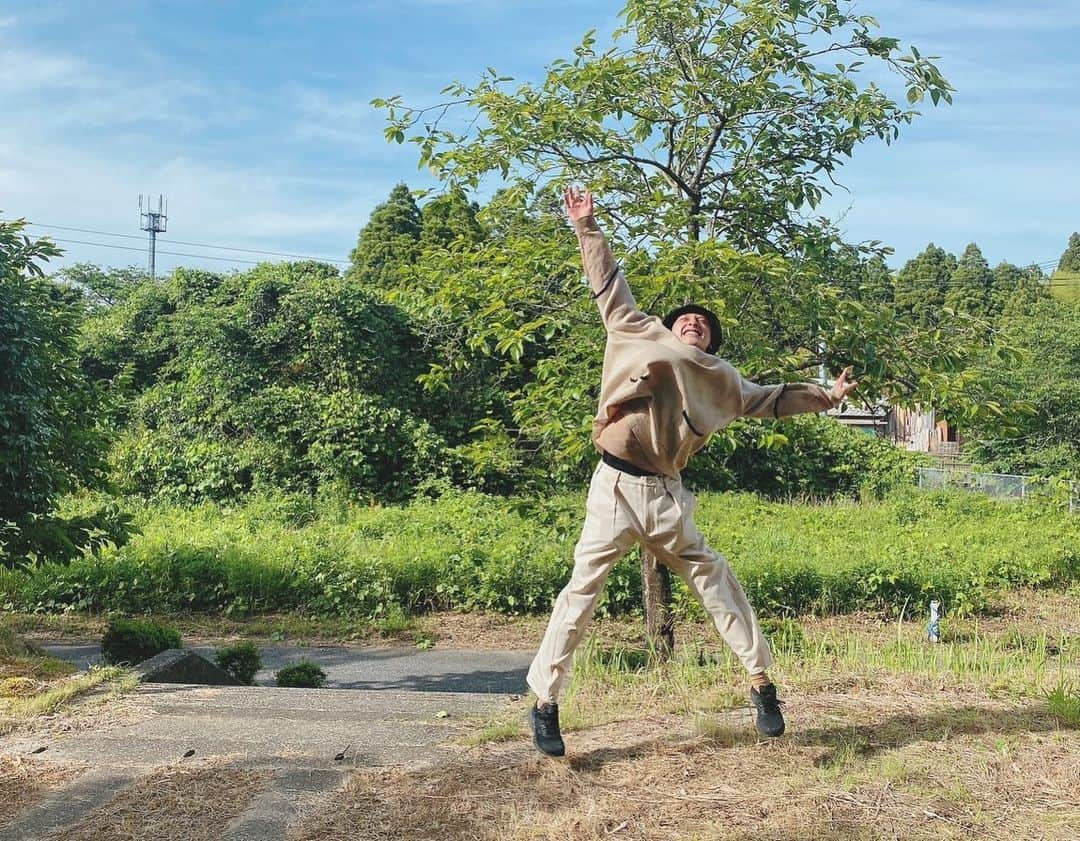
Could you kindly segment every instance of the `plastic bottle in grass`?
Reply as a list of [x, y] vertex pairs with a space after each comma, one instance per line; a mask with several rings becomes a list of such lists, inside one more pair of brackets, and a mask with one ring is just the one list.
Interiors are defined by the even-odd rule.
[[930, 643], [940, 643], [940, 601], [931, 601], [930, 606], [930, 616], [927, 628], [927, 638]]

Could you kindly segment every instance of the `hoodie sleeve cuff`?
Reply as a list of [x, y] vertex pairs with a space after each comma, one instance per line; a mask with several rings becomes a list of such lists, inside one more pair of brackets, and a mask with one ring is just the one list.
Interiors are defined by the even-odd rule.
[[575, 232], [579, 237], [587, 233], [598, 232], [601, 230], [594, 216], [590, 215], [572, 221]]

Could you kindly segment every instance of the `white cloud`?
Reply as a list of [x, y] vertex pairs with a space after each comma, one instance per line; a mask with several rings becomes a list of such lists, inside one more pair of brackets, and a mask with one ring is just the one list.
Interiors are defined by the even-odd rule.
[[111, 128], [151, 123], [170, 126], [175, 130], [190, 131], [210, 121], [239, 118], [250, 109], [237, 95], [225, 97], [222, 91], [184, 77], [161, 79], [154, 86], [144, 85], [137, 73], [122, 75], [74, 56], [38, 48], [0, 43], [0, 94], [11, 121], [20, 111], [32, 115], [33, 122], [54, 131]]
[[[0, 16], [0, 96], [5, 120], [0, 137], [0, 211], [49, 223], [137, 234], [137, 197], [140, 192], [166, 193], [171, 203], [168, 238], [345, 258], [369, 212], [402, 177], [418, 188], [430, 180], [416, 169], [416, 149], [383, 141], [384, 113], [369, 106], [371, 97], [402, 93], [411, 105], [439, 102], [439, 89], [453, 78], [476, 79], [487, 63], [538, 74], [543, 64], [567, 51], [585, 29], [612, 19], [615, 9], [590, 1], [564, 26], [511, 12], [540, 6], [539, 0], [498, 6], [443, 0], [321, 1], [279, 5], [251, 22], [284, 56], [294, 35], [316, 15], [342, 19], [338, 29], [360, 58], [340, 54], [341, 46], [327, 46], [327, 61], [296, 69], [295, 80], [249, 82], [240, 67], [263, 78], [243, 36], [211, 31], [202, 47], [208, 61], [170, 62], [133, 36], [133, 50], [96, 59], [75, 40], [70, 50], [50, 49], [22, 32], [34, 29], [25, 16], [58, 12], [44, 3], [18, 16]], [[1036, 46], [1080, 23], [1080, 3], [1051, 2], [1029, 10], [1019, 4], [916, 0], [868, 0], [860, 10], [880, 16], [884, 33], [913, 39], [925, 52], [940, 53], [942, 70], [959, 88], [955, 107], [926, 111], [893, 148], [862, 149], [840, 177], [853, 191], [827, 203], [836, 213], [851, 205], [844, 223], [856, 239], [880, 238], [896, 246], [899, 260], [934, 239], [956, 250], [974, 238], [990, 256], [1025, 262], [1058, 254], [1067, 232], [1058, 230], [1080, 191], [1080, 174], [1074, 174], [1067, 139], [1080, 130], [1080, 119], [1070, 97], [1076, 60]], [[396, 45], [367, 43], [366, 19], [386, 21], [390, 8], [430, 25], [439, 16], [476, 29], [476, 39], [448, 46], [443, 32], [420, 31]], [[71, 244], [67, 262], [79, 259], [122, 265], [144, 261], [140, 252], [109, 251]], [[163, 257], [158, 265], [198, 264], [194, 259]], [[235, 67], [208, 58], [236, 53]], [[67, 239], [97, 239], [92, 235], [54, 233]]]
[[[375, 204], [389, 192], [393, 180], [354, 178], [347, 184], [318, 177], [310, 178], [179, 157], [159, 163], [149, 158], [116, 160], [45, 142], [30, 154], [15, 151], [9, 143], [0, 147], [0, 195], [4, 195], [4, 216], [24, 216], [39, 223], [138, 235], [137, 196], [142, 192], [164, 193], [169, 201], [169, 228], [162, 238], [346, 259], [358, 231]], [[68, 253], [54, 267], [85, 260], [110, 265], [142, 264], [144, 257], [138, 252], [59, 242]], [[93, 241], [130, 247], [141, 247], [133, 240], [43, 229], [34, 232], [60, 239]], [[162, 271], [178, 264], [223, 268], [226, 263], [165, 256], [157, 261]], [[161, 243], [159, 249], [227, 256], [227, 252]], [[262, 259], [254, 255], [236, 253], [238, 260]], [[53, 161], [42, 167], [40, 160]]]
[[370, 143], [376, 139], [382, 143], [383, 113], [372, 106], [369, 99], [363, 100], [333, 95], [322, 89], [292, 83], [286, 88], [285, 99], [287, 106], [296, 113], [290, 123], [292, 133], [301, 140], [317, 139], [353, 146]]

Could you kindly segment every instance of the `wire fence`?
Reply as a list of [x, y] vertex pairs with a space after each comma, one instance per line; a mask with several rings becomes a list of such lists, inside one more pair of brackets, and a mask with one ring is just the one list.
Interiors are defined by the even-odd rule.
[[1040, 477], [980, 472], [953, 468], [939, 468], [919, 467], [918, 472], [918, 485], [922, 488], [934, 489], [955, 488], [979, 492], [994, 498], [1025, 500], [1034, 497], [1042, 498], [1067, 497], [1068, 509], [1070, 513], [1080, 512], [1080, 482], [1052, 482]]

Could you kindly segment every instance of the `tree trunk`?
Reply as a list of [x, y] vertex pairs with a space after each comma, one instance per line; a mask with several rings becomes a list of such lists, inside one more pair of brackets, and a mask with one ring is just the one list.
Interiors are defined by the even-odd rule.
[[647, 642], [661, 662], [669, 659], [674, 649], [674, 636], [671, 603], [671, 585], [669, 568], [659, 563], [653, 555], [643, 549], [641, 553], [641, 564], [643, 595], [645, 613]]

